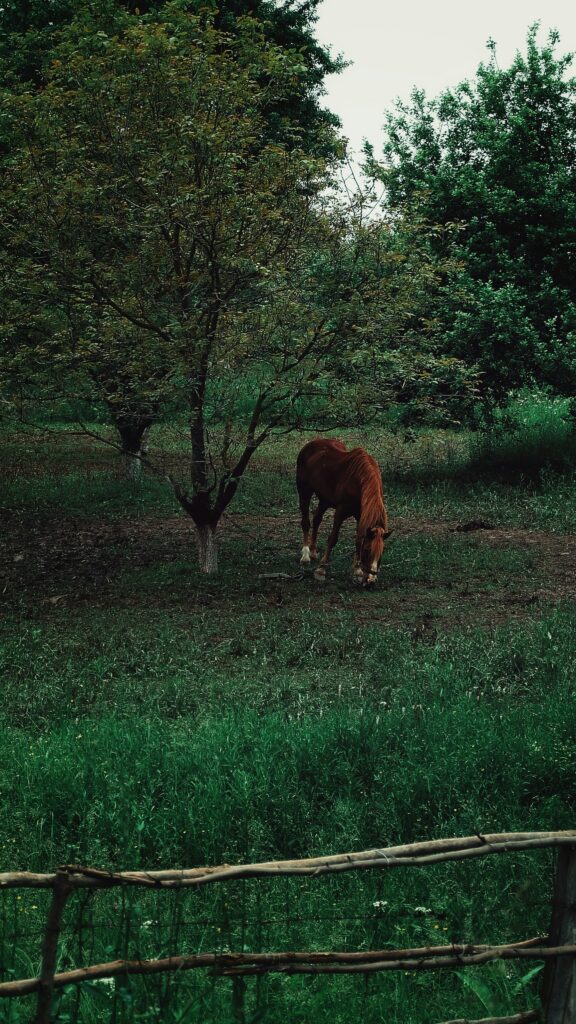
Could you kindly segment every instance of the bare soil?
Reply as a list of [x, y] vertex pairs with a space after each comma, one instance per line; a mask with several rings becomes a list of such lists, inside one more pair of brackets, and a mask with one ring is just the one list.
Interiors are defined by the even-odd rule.
[[[264, 612], [290, 604], [296, 607], [347, 608], [362, 622], [411, 628], [414, 637], [431, 638], [440, 630], [473, 625], [488, 626], [539, 615], [544, 608], [576, 600], [576, 535], [565, 535], [479, 524], [414, 519], [395, 519], [395, 539], [386, 552], [376, 593], [357, 591], [348, 574], [348, 556], [352, 550], [352, 524], [345, 524], [339, 547], [345, 554], [336, 559], [326, 584], [315, 583], [312, 572], [301, 573], [298, 561], [300, 542], [298, 518], [231, 516], [224, 519], [221, 531], [221, 562], [226, 571], [219, 578], [202, 578], [196, 573], [193, 527], [184, 515], [127, 519], [31, 519], [8, 515], [0, 548], [0, 611], [31, 617], [50, 617], [58, 609], [128, 607], [185, 609], [189, 613], [208, 606], [229, 616], [250, 608]], [[422, 534], [439, 542], [458, 535], [464, 545], [528, 550], [530, 570], [499, 580], [497, 573], [487, 580], [486, 573], [463, 570], [440, 580], [403, 575], [402, 539]], [[181, 568], [172, 579], [169, 572], [174, 563], [190, 567], [190, 573]], [[138, 572], [149, 570], [148, 582], [138, 582]], [[157, 582], [164, 571], [164, 584]]]

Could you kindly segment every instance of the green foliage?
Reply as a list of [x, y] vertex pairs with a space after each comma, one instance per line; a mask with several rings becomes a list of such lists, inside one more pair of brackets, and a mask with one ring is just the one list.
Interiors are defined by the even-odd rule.
[[383, 166], [371, 168], [385, 181], [389, 204], [398, 211], [414, 205], [434, 223], [458, 226], [457, 232], [437, 239], [438, 250], [461, 261], [462, 269], [450, 275], [444, 294], [433, 307], [443, 324], [447, 351], [480, 366], [485, 396], [503, 403], [510, 388], [533, 382], [550, 384], [560, 394], [572, 394], [576, 377], [575, 339], [576, 305], [572, 259], [575, 237], [576, 79], [567, 76], [572, 57], [556, 55], [557, 36], [552, 34], [547, 45], [538, 45], [536, 25], [529, 32], [525, 54], [518, 53], [509, 69], [499, 69], [493, 48], [492, 59], [479, 67], [475, 78], [429, 102], [421, 91], [413, 92], [411, 104], [402, 104], [388, 117]]
[[[213, 16], [216, 29], [232, 34], [240, 32], [243, 19], [248, 16], [259, 22], [265, 38], [274, 45], [294, 56], [298, 63], [300, 73], [289, 96], [273, 99], [267, 111], [268, 133], [271, 138], [285, 141], [287, 130], [305, 139], [305, 148], [312, 149], [319, 144], [318, 128], [338, 124], [337, 117], [319, 105], [324, 77], [342, 70], [341, 58], [334, 58], [314, 37], [314, 27], [319, 0], [311, 0], [297, 7], [290, 4], [277, 5], [269, 0], [225, 0], [217, 5], [203, 0], [188, 0], [182, 7], [193, 14]], [[89, 5], [67, 0], [31, 0], [25, 4], [8, 0], [0, 10], [0, 66], [6, 79], [12, 82], [43, 83], [63, 31], [84, 10], [89, 10]], [[104, 18], [112, 25], [119, 12], [126, 11], [133, 17], [160, 14], [167, 0], [108, 0], [100, 5], [101, 28], [105, 27]]]
[[[116, 418], [135, 408], [149, 418], [174, 391], [185, 394], [191, 409], [194, 480], [200, 490], [206, 489], [208, 460], [204, 405], [208, 379], [220, 370], [235, 370], [241, 361], [262, 355], [247, 348], [238, 325], [246, 305], [267, 301], [268, 280], [274, 268], [282, 273], [314, 221], [311, 203], [326, 180], [325, 162], [311, 158], [301, 147], [266, 141], [266, 112], [272, 100], [289, 95], [304, 71], [291, 55], [267, 44], [260, 26], [250, 18], [237, 23], [235, 36], [220, 33], [205, 16], [196, 18], [174, 2], [150, 20], [84, 11], [67, 29], [54, 53], [45, 88], [4, 94], [4, 124], [13, 144], [6, 177], [8, 208], [3, 227], [12, 253], [5, 263], [9, 297], [6, 321], [8, 373], [41, 384], [48, 367], [97, 381], [100, 393]], [[263, 411], [256, 395], [256, 423]], [[286, 342], [278, 358], [288, 359]], [[323, 129], [327, 145], [333, 134]]]
[[[319, 105], [323, 76], [338, 71], [342, 65], [316, 42], [313, 33], [317, 0], [295, 10], [287, 6], [279, 7], [265, 0], [249, 4], [242, 0], [230, 0], [219, 7], [196, 3], [168, 4], [161, 0], [136, 4], [130, 0], [112, 0], [97, 7], [61, 0], [47, 4], [5, 4], [0, 11], [0, 62], [4, 79], [13, 90], [57, 87], [54, 69], [70, 63], [66, 49], [77, 36], [95, 37], [96, 50], [102, 53], [107, 37], [111, 41], [139, 22], [142, 38], [170, 20], [171, 13], [198, 15], [198, 24], [213, 23], [222, 40], [237, 37], [246, 41], [248, 22], [253, 28], [247, 33], [284, 55], [292, 68], [289, 91], [274, 88], [270, 64], [254, 61], [253, 80], [261, 85], [259, 134], [268, 142], [277, 142], [280, 146], [332, 155], [335, 135], [329, 130], [338, 120]], [[117, 316], [103, 316], [101, 307], [87, 315], [59, 284], [53, 286], [48, 309], [30, 318], [26, 309], [17, 309], [22, 300], [18, 281], [14, 283], [16, 304], [6, 313], [4, 375], [8, 380], [8, 395], [32, 397], [78, 405], [103, 401], [119, 431], [124, 451], [138, 451], [143, 430], [173, 403], [174, 391], [181, 383], [174, 371], [175, 355], [132, 320]], [[24, 280], [33, 267], [10, 225], [8, 229], [13, 260], [19, 260]], [[87, 168], [80, 169], [85, 150], [70, 153], [68, 165], [77, 164], [72, 194], [79, 199], [79, 180]], [[9, 153], [16, 144], [9, 127], [2, 140]], [[144, 74], [134, 87], [138, 94], [149, 79]], [[60, 196], [60, 210], [70, 205], [71, 195]], [[42, 269], [46, 253], [36, 251]], [[131, 161], [135, 156], [125, 150], [122, 157]], [[117, 237], [107, 244], [122, 246]], [[84, 195], [84, 212], [88, 212], [89, 203]], [[95, 129], [92, 123], [86, 127], [88, 134]], [[76, 120], [83, 119], [77, 105]]]
[[477, 469], [484, 474], [498, 475], [509, 481], [536, 479], [543, 473], [549, 477], [555, 473], [570, 476], [576, 467], [576, 435], [571, 402], [565, 399], [547, 400], [545, 396], [521, 393], [510, 404], [497, 412], [490, 422], [490, 426], [477, 434], [472, 450], [471, 472]]

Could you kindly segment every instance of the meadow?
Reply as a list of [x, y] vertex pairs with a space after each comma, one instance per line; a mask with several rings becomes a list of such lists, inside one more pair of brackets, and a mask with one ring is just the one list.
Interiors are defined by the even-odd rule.
[[[375, 429], [345, 439], [369, 447], [382, 467], [394, 536], [387, 547], [376, 592], [359, 591], [351, 583], [352, 527], [344, 529], [325, 585], [299, 567], [300, 532], [293, 469], [296, 452], [308, 435], [278, 437], [256, 457], [221, 528], [221, 574], [203, 578], [196, 568], [192, 529], [168, 489], [152, 477], [127, 483], [113, 453], [65, 425], [41, 434], [6, 427], [2, 440], [2, 569], [0, 787], [6, 812], [0, 820], [3, 870], [49, 871], [68, 862], [122, 870], [311, 856], [484, 831], [573, 828], [576, 797], [576, 709], [573, 668], [576, 549], [576, 437], [565, 406], [525, 397], [488, 433], [424, 429]], [[181, 951], [398, 948], [444, 942], [504, 942], [547, 933], [550, 916], [552, 857], [545, 852], [504, 856], [423, 871], [369, 872], [311, 880], [246, 881], [179, 895], [106, 893], [78, 899], [70, 910], [60, 959], [63, 967], [122, 956], [160, 957]], [[227, 979], [188, 974], [83, 986], [83, 992], [62, 991], [54, 1021], [127, 1022], [377, 1022], [411, 1024], [519, 1012], [537, 1004], [540, 966], [503, 962], [472, 970], [333, 977], [268, 977], [248, 980], [242, 992]], [[2, 980], [36, 973], [46, 897], [1, 894]], [[183, 460], [183, 443], [173, 425], [159, 425], [151, 434], [150, 451], [176, 467]], [[16, 1024], [29, 1018], [31, 1002], [13, 1000], [0, 1007], [0, 1020]]]

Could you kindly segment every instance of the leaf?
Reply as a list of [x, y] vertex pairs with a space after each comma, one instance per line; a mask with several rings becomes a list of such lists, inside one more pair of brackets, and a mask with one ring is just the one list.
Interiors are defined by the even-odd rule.
[[498, 1000], [488, 985], [477, 977], [469, 973], [459, 972], [455, 972], [465, 988], [468, 988], [478, 999], [487, 1012], [494, 1016], [498, 1010]]
[[539, 974], [543, 969], [545, 964], [540, 964], [527, 972], [516, 984], [512, 990], [513, 994], [516, 995], [526, 988], [533, 978]]

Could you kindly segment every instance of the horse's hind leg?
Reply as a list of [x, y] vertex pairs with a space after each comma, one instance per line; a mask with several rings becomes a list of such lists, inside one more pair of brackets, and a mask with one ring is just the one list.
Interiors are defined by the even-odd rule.
[[310, 542], [310, 532], [311, 526], [310, 521], [309, 510], [313, 491], [297, 478], [297, 485], [301, 515], [301, 522], [303, 537], [303, 543], [300, 560], [301, 564], [309, 564], [311, 559]]
[[310, 540], [310, 558], [314, 560], [318, 559], [317, 542], [317, 538], [319, 529], [324, 515], [328, 507], [326, 504], [319, 499], [319, 504], [313, 517], [312, 526], [312, 530]]

